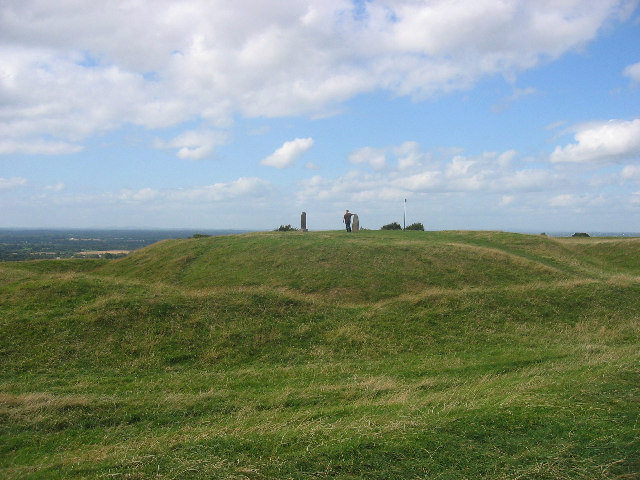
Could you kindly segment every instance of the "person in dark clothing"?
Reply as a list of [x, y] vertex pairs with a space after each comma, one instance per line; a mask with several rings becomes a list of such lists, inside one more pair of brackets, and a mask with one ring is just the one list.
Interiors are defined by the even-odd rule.
[[343, 222], [345, 223], [346, 229], [347, 232], [351, 232], [351, 218], [354, 214], [349, 212], [349, 211], [347, 208], [346, 213], [345, 212]]

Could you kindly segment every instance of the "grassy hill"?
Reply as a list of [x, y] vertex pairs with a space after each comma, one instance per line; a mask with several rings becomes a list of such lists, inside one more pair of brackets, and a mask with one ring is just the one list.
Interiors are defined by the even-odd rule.
[[0, 263], [0, 478], [85, 478], [356, 479], [605, 479], [640, 478], [640, 239], [562, 239], [494, 232], [362, 232], [350, 235], [342, 232], [278, 232], [164, 241], [117, 260], [73, 260]]

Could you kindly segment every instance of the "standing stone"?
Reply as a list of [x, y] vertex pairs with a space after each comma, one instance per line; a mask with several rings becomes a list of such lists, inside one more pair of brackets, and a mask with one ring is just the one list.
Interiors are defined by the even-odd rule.
[[357, 214], [354, 214], [353, 217], [352, 232], [358, 232], [359, 230], [359, 219]]
[[306, 232], [308, 231], [306, 225], [306, 212], [302, 212], [301, 217], [301, 231]]

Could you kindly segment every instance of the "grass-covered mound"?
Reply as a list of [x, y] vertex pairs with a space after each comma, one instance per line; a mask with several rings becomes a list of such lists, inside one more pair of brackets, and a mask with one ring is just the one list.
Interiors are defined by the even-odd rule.
[[165, 241], [115, 261], [46, 261], [0, 264], [0, 478], [292, 478], [557, 479], [636, 478], [640, 473], [640, 239], [562, 239], [491, 232], [363, 232], [351, 235], [341, 232], [284, 232]]

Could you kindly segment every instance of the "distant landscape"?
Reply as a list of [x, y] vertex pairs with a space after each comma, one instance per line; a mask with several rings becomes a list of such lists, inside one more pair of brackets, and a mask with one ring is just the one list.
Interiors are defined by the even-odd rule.
[[246, 232], [238, 230], [193, 230], [179, 229], [157, 230], [146, 229], [142, 230], [122, 229], [0, 229], [0, 261], [13, 261], [57, 258], [57, 259], [78, 257], [113, 258], [123, 256], [135, 250], [165, 239], [187, 238], [195, 234], [220, 235], [236, 234]]
[[[0, 262], [0, 479], [164, 478], [169, 479], [461, 479], [527, 479], [616, 480], [640, 478], [640, 238], [556, 237], [498, 232], [344, 231], [253, 233], [207, 237], [190, 235], [134, 249], [127, 257], [50, 259]], [[93, 250], [98, 242], [88, 235], [77, 240]], [[108, 247], [124, 248], [114, 240]]]
[[[0, 229], [0, 261], [15, 261], [45, 259], [84, 258], [118, 258], [138, 249], [166, 239], [190, 238], [194, 235], [206, 235], [215, 236], [248, 233], [248, 230], [172, 229]], [[587, 235], [598, 237], [640, 237], [640, 233], [626, 232], [591, 232]], [[574, 232], [551, 232], [548, 236], [559, 237], [570, 237]]]

